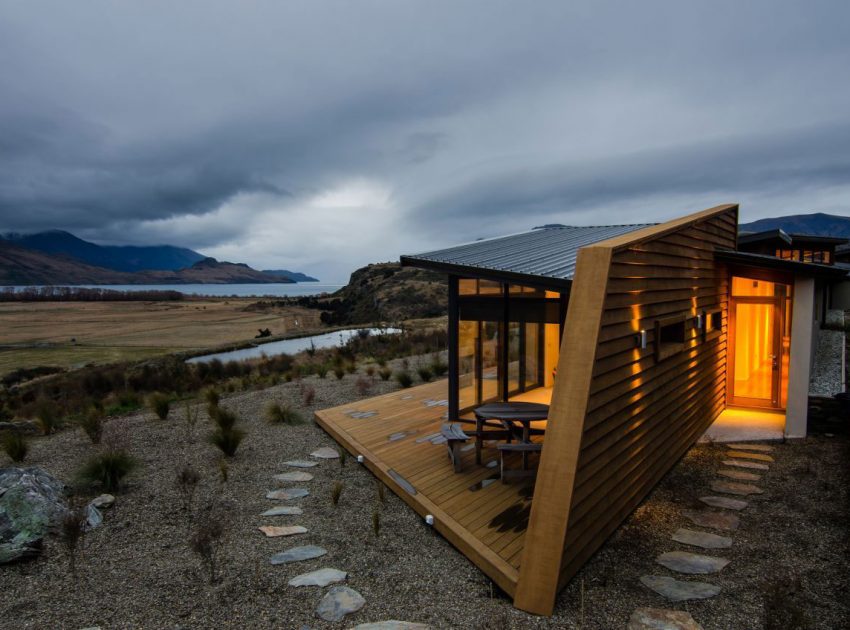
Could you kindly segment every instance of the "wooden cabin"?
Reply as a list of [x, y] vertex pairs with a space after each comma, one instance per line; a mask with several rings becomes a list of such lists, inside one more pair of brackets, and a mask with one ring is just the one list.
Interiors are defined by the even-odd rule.
[[[827, 264], [738, 249], [738, 205], [723, 205], [660, 224], [593, 227], [552, 226], [402, 258], [401, 263], [445, 272], [449, 279], [449, 379], [316, 413], [318, 422], [421, 515], [514, 599], [516, 607], [536, 614], [550, 615], [559, 591], [707, 429], [724, 413], [768, 413], [779, 420], [787, 437], [805, 436], [809, 375], [816, 332], [816, 285], [842, 279], [846, 272]], [[447, 422], [469, 420], [477, 408], [492, 402], [546, 403], [549, 413], [536, 437], [528, 439], [536, 479], [522, 484], [498, 483], [498, 459], [506, 460], [501, 446], [487, 440], [480, 465], [470, 444], [456, 450], [463, 459], [457, 473], [448, 459], [441, 428]]]

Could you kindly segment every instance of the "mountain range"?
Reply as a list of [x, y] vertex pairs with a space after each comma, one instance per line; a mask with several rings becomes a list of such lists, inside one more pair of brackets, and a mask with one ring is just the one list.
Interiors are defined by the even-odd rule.
[[11, 233], [0, 236], [0, 284], [11, 285], [34, 284], [183, 284], [206, 283], [287, 283], [316, 280], [301, 273], [284, 270], [259, 271], [241, 263], [220, 262], [190, 249], [167, 245], [147, 246], [103, 246], [83, 240], [66, 231], [52, 230], [26, 235]]
[[751, 233], [777, 229], [781, 229], [790, 234], [808, 234], [813, 235], [843, 237], [850, 238], [850, 217], [820, 213], [812, 213], [760, 219], [749, 223], [739, 225], [739, 232], [747, 232]]

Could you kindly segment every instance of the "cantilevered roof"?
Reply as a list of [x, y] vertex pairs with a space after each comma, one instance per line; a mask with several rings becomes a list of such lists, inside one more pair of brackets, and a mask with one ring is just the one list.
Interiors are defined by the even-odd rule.
[[476, 276], [500, 276], [519, 279], [536, 278], [553, 280], [560, 284], [571, 283], [575, 270], [578, 250], [582, 247], [638, 230], [652, 224], [583, 227], [552, 225], [512, 235], [480, 240], [440, 250], [400, 257], [402, 264]]

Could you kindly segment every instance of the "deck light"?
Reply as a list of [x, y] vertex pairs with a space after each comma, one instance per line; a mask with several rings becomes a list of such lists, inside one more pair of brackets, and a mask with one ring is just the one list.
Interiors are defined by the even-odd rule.
[[425, 518], [425, 523], [429, 526], [433, 526], [434, 524], [434, 516], [430, 514], [427, 514]]
[[362, 464], [363, 462], [364, 464], [365, 459], [363, 455], [357, 455], [357, 462]]

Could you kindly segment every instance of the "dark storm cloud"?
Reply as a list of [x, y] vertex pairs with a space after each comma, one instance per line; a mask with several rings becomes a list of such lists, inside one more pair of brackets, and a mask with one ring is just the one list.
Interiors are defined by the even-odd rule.
[[514, 214], [519, 209], [560, 222], [569, 222], [571, 213], [599, 209], [598, 222], [617, 223], [617, 214], [604, 211], [626, 201], [633, 202], [668, 194], [702, 194], [716, 191], [729, 197], [718, 201], [734, 201], [739, 194], [756, 189], [764, 192], [795, 193], [848, 184], [850, 180], [850, 121], [831, 125], [768, 135], [743, 135], [670, 148], [636, 152], [588, 162], [570, 162], [529, 172], [521, 169], [508, 171], [466, 184], [459, 190], [450, 191], [444, 198], [433, 200], [419, 210], [427, 222], [441, 216], [446, 221], [477, 223], [484, 216], [494, 220], [505, 214]]
[[[375, 1], [303, 3], [171, 2], [115, 3], [5, 3], [0, 16], [0, 230], [70, 229], [104, 243], [163, 240], [243, 258], [262, 267], [303, 260], [340, 278], [353, 264], [396, 257], [400, 251], [526, 227], [545, 220], [612, 222], [661, 219], [705, 202], [741, 201], [752, 218], [792, 210], [847, 211], [850, 90], [850, 5], [844, 2], [711, 2], [586, 3], [481, 1], [416, 3]], [[329, 234], [317, 248], [316, 231]]]

